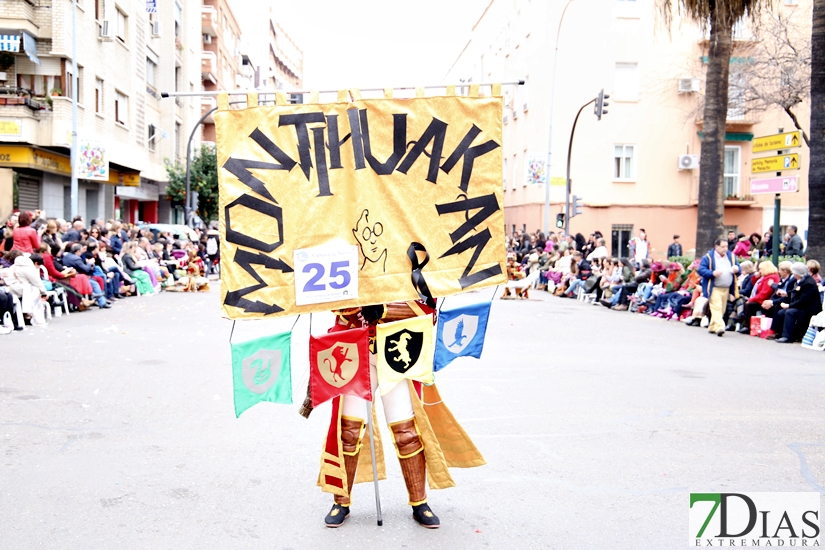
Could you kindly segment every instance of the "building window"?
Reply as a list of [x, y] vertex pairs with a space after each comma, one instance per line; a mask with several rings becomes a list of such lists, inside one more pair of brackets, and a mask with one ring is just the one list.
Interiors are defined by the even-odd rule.
[[96, 77], [95, 84], [95, 112], [99, 114], [103, 114], [103, 100], [104, 84], [102, 79]]
[[181, 134], [181, 123], [175, 122], [174, 147], [174, 154], [176, 159], [180, 157]]
[[612, 225], [611, 237], [611, 256], [618, 258], [627, 258], [629, 255], [629, 249], [628, 244], [633, 234], [633, 225]]
[[154, 152], [155, 150], [155, 135], [157, 131], [155, 126], [152, 124], [148, 124], [147, 134], [148, 150]]
[[128, 117], [128, 97], [123, 94], [119, 92], [116, 92], [115, 109], [115, 118], [116, 122], [126, 126]]
[[512, 173], [512, 187], [515, 191], [516, 188], [517, 176], [518, 161], [517, 163], [517, 154], [513, 154], [512, 168], [513, 172]]
[[105, 17], [104, 4], [104, 0], [94, 0], [94, 5], [95, 19], [98, 21], [103, 20]]
[[155, 88], [156, 69], [157, 67], [156, 63], [151, 59], [147, 57], [146, 60], [146, 82], [148, 86]]
[[72, 66], [70, 61], [66, 60], [66, 91], [65, 96], [70, 98], [74, 97], [78, 103], [82, 103], [83, 96], [82, 92], [83, 88], [82, 84], [83, 80], [83, 68], [78, 65], [78, 88], [77, 93], [75, 96], [73, 74], [71, 70]]
[[618, 144], [614, 146], [614, 161], [613, 176], [614, 180], [625, 181], [635, 181], [636, 176], [635, 169], [635, 145]]
[[503, 188], [506, 192], [507, 186], [507, 159], [503, 157], [503, 172], [502, 170], [503, 178]]
[[117, 8], [117, 19], [116, 36], [121, 42], [125, 43], [127, 38], [127, 16], [121, 11]]
[[174, 13], [175, 19], [175, 24], [174, 29], [175, 37], [180, 37], [181, 32], [182, 18], [182, 9], [181, 5], [177, 2], [175, 2], [175, 9]]
[[739, 197], [739, 188], [741, 168], [740, 155], [741, 148], [737, 146], [727, 146], [724, 152], [724, 197]]
[[615, 69], [614, 88], [614, 92], [613, 99], [620, 101], [638, 101], [639, 97], [639, 80], [638, 63], [616, 63]]

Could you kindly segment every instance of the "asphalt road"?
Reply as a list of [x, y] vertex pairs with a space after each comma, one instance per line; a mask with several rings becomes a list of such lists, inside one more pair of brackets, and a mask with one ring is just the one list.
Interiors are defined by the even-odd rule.
[[[380, 483], [385, 526], [376, 527], [372, 486], [356, 486], [351, 517], [341, 529], [326, 529], [322, 523], [332, 498], [315, 487], [320, 450], [330, 411], [325, 404], [306, 421], [296, 413], [306, 388], [308, 317], [298, 320], [293, 338], [295, 406], [261, 404], [234, 418], [228, 339], [232, 323], [219, 317], [217, 294], [169, 294], [125, 300], [110, 310], [85, 312], [54, 320], [49, 326], [0, 337], [0, 545], [3, 549], [260, 548], [681, 548], [687, 544], [689, 491], [825, 491], [825, 354], [734, 334], [719, 339], [698, 328], [544, 296], [528, 301], [495, 301], [483, 359], [460, 359], [436, 376], [443, 397], [486, 458], [486, 467], [453, 471], [458, 487], [430, 493], [430, 504], [443, 521], [441, 530], [427, 531], [413, 522], [392, 444], [385, 438], [389, 479]], [[294, 318], [237, 324], [232, 341], [290, 329]], [[490, 298], [491, 289], [446, 300], [447, 307]], [[330, 315], [313, 315], [312, 332], [321, 333], [330, 325]]]

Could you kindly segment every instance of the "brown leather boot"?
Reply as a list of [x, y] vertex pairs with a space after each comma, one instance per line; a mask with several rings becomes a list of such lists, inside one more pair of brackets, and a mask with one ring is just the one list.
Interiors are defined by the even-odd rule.
[[[352, 419], [343, 417], [341, 421], [341, 434], [343, 455], [347, 478], [348, 493], [351, 494], [357, 467], [360, 450], [360, 442], [361, 430], [364, 423], [363, 419]], [[350, 505], [350, 498], [335, 495], [335, 502], [347, 507]]]
[[425, 459], [423, 451], [423, 444], [417, 431], [414, 419], [404, 420], [390, 425], [401, 467], [405, 480], [411, 505], [416, 505], [426, 501], [425, 478], [426, 468]]
[[409, 498], [409, 503], [413, 508], [413, 517], [423, 526], [429, 528], [438, 528], [440, 524], [439, 519], [432, 512], [426, 502], [426, 462], [423, 444], [419, 435], [413, 418], [408, 420], [389, 424], [394, 436], [394, 441], [408, 492]]

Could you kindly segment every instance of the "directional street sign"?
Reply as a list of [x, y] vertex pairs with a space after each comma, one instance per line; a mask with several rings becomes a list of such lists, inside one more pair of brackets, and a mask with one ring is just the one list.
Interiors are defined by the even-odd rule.
[[798, 131], [784, 133], [762, 137], [754, 138], [752, 142], [752, 152], [755, 153], [778, 150], [800, 147], [802, 144], [801, 133]]
[[787, 192], [798, 192], [798, 176], [788, 176], [786, 177], [780, 177], [761, 179], [755, 179], [750, 181], [750, 195], [763, 194], [771, 194]]
[[793, 153], [794, 154], [774, 156], [761, 158], [753, 158], [751, 161], [752, 173], [773, 172], [777, 172], [785, 170], [794, 170], [799, 169], [799, 154]]

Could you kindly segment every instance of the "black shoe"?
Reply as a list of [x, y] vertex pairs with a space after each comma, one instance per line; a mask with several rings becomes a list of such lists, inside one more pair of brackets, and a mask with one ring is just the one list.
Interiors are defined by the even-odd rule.
[[99, 305], [97, 306], [101, 309], [106, 309], [111, 308], [111, 304], [107, 303], [103, 305]]
[[718, 337], [723, 337], [725, 334], [725, 330], [721, 329], [715, 332]]
[[701, 320], [697, 318], [693, 318], [688, 324], [687, 322], [687, 326], [695, 327], [700, 326]]
[[735, 326], [735, 322], [733, 323], [729, 323], [725, 328], [726, 331], [734, 331], [736, 330]]
[[782, 337], [781, 337], [774, 340], [778, 343], [791, 343], [791, 342], [788, 338]]
[[747, 327], [742, 326], [737, 332], [741, 334], [750, 334], [750, 329]]
[[332, 507], [330, 511], [325, 518], [325, 523], [327, 527], [334, 528], [341, 526], [349, 515], [350, 510], [348, 506], [344, 506], [336, 503]]
[[412, 506], [414, 519], [422, 526], [429, 529], [436, 529], [440, 527], [440, 520], [431, 510], [427, 503], [424, 503], [413, 507]]

